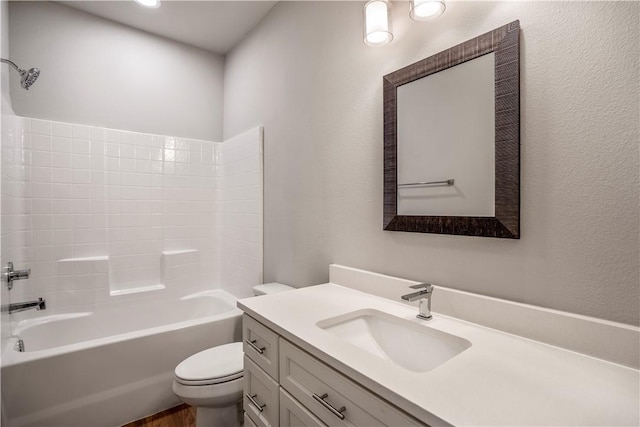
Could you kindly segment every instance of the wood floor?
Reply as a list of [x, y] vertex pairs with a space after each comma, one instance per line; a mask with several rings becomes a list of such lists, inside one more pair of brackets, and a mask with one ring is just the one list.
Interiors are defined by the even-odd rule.
[[153, 415], [127, 424], [121, 427], [195, 427], [195, 418], [196, 408], [183, 404]]

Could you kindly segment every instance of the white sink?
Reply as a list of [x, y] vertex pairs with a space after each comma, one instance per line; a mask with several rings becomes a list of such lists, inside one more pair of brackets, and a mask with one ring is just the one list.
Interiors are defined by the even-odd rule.
[[380, 311], [371, 309], [366, 309], [348, 313], [335, 317], [318, 321], [317, 326], [333, 334], [349, 343], [381, 358], [392, 362], [408, 370], [416, 372], [425, 372], [433, 369], [461, 353], [472, 345], [468, 340], [431, 328], [427, 324], [396, 317]]

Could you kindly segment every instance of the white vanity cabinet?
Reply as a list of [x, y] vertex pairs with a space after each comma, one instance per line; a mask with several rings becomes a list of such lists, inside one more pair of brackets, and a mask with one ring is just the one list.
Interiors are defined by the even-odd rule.
[[257, 427], [276, 427], [280, 426], [279, 415], [278, 352], [278, 335], [250, 317], [245, 314], [243, 318], [244, 380], [244, 389], [243, 406], [246, 414]]
[[243, 337], [245, 349], [245, 389], [244, 408], [250, 420], [259, 427], [278, 426], [425, 426], [423, 424], [293, 344], [245, 314], [243, 318]]

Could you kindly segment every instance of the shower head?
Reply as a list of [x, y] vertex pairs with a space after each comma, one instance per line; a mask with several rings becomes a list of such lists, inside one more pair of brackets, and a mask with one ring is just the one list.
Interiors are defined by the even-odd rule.
[[21, 87], [25, 89], [25, 90], [29, 90], [30, 86], [36, 81], [40, 74], [40, 70], [37, 68], [32, 68], [28, 71], [20, 70], [21, 78]]
[[30, 88], [40, 75], [40, 70], [37, 68], [32, 68], [27, 71], [21, 69], [14, 63], [8, 59], [0, 58], [0, 62], [6, 63], [14, 67], [19, 73], [21, 77], [21, 87], [26, 90]]

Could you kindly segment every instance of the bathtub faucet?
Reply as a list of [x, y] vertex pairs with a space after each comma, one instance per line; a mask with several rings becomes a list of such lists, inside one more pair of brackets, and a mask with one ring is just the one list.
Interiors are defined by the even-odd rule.
[[1, 307], [2, 312], [8, 311], [10, 314], [32, 309], [41, 310], [46, 310], [46, 301], [42, 298], [38, 298], [38, 300], [31, 301], [25, 302], [8, 304]]

